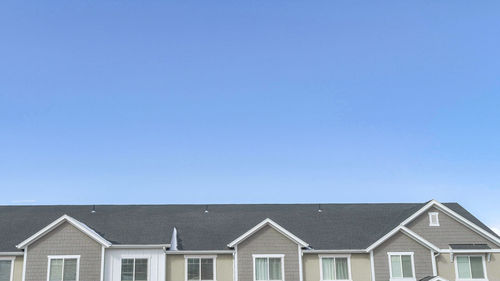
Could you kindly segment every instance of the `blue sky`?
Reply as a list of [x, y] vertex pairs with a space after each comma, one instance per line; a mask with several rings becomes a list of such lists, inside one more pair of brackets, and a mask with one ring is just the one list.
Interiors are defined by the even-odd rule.
[[0, 3], [0, 172], [1, 204], [189, 203], [326, 202], [424, 202], [433, 198], [443, 202], [458, 201], [491, 226], [500, 227], [500, 59], [500, 1], [483, 1], [472, 4], [468, 1], [190, 1], [7, 1]]

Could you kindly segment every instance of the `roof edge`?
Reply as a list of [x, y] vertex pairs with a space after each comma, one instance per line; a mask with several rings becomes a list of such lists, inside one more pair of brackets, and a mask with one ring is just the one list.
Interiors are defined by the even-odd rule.
[[111, 247], [112, 243], [108, 241], [101, 236], [99, 234], [83, 223], [65, 214], [54, 221], [45, 227], [22, 242], [15, 246], [19, 249], [24, 249], [31, 244], [52, 231], [63, 223], [67, 222], [97, 242], [106, 247]]

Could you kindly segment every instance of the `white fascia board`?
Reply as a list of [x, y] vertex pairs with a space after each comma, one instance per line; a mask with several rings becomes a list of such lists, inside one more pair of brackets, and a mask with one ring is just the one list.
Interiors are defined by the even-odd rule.
[[178, 254], [187, 255], [200, 255], [219, 254], [233, 254], [236, 252], [233, 250], [183, 250], [171, 251], [167, 250], [166, 249], [165, 254], [170, 255], [180, 255]]
[[170, 244], [114, 244], [109, 247], [109, 248], [114, 249], [156, 249], [169, 248], [170, 246]]
[[287, 237], [291, 240], [300, 245], [304, 247], [308, 247], [310, 245], [309, 244], [305, 242], [275, 222], [268, 218], [267, 218], [261, 222], [243, 234], [227, 245], [228, 247], [233, 248], [233, 247], [254, 234], [256, 232], [265, 226], [269, 225], [279, 232]]
[[325, 250], [317, 249], [319, 250], [311, 249], [306, 249], [301, 251], [305, 254], [341, 254], [346, 253], [344, 254], [355, 253], [364, 253], [368, 254], [368, 252], [364, 249], [349, 249], [329, 250]]
[[20, 249], [23, 249], [27, 246], [40, 238], [54, 229], [66, 221], [102, 245], [108, 247], [113, 244], [102, 237], [89, 227], [77, 220], [67, 215], [63, 215], [42, 229], [19, 244], [16, 247]]
[[0, 256], [23, 256], [24, 254], [24, 252], [0, 252]]
[[427, 247], [435, 252], [440, 252], [440, 249], [436, 246], [416, 233], [407, 228], [403, 226], [401, 227], [401, 231], [411, 238], [412, 238], [421, 244]]
[[369, 252], [373, 250], [373, 249], [377, 247], [395, 234], [400, 231], [401, 227], [401, 225], [400, 225], [389, 232], [383, 236], [367, 248], [366, 251]]

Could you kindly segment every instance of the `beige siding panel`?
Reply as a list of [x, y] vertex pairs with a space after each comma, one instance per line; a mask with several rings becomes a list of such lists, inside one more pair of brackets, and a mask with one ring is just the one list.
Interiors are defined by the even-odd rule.
[[242, 242], [237, 246], [238, 252], [238, 281], [253, 281], [253, 254], [285, 254], [284, 261], [285, 272], [284, 277], [286, 281], [300, 281], [299, 270], [299, 262], [298, 245], [280, 233], [270, 226], [266, 226]]
[[32, 244], [28, 246], [26, 276], [26, 281], [44, 281], [47, 279], [48, 255], [80, 255], [80, 262], [79, 281], [99, 281], [101, 269], [101, 245], [73, 226], [68, 223], [64, 223]]
[[[425, 212], [418, 217], [407, 226], [410, 229], [438, 247], [443, 249], [445, 248], [449, 248], [449, 244], [482, 243], [487, 243], [491, 248], [496, 248], [494, 245], [482, 236], [436, 208], [432, 208]], [[440, 226], [429, 226], [429, 212], [438, 212], [439, 222]]]
[[22, 281], [23, 263], [24, 257], [22, 256], [16, 256], [15, 261], [14, 259], [14, 264], [13, 281]]
[[[351, 269], [352, 281], [371, 281], [371, 273], [370, 258], [369, 254], [351, 254]], [[303, 258], [304, 276], [304, 281], [320, 281], [320, 262], [318, 254], [304, 254]]]
[[216, 273], [217, 281], [233, 281], [233, 255], [231, 254], [229, 255], [217, 255], [216, 264], [216, 268], [217, 272]]
[[[166, 262], [166, 281], [186, 281], [185, 270], [185, 259], [184, 255], [167, 255]], [[218, 254], [216, 260], [216, 281], [233, 281], [233, 258], [232, 254], [226, 254], [222, 255]]]
[[[442, 254], [437, 257], [437, 263], [438, 275], [450, 281], [456, 281], [455, 264], [450, 261], [450, 254]], [[500, 254], [496, 253], [491, 255], [491, 260], [489, 263], [485, 258], [486, 262], [486, 266], [487, 276], [489, 281], [500, 281]]]
[[390, 281], [390, 275], [388, 257], [388, 252], [414, 252], [415, 275], [417, 280], [432, 275], [432, 261], [429, 249], [423, 246], [407, 236], [399, 232], [374, 250], [374, 257], [375, 277], [376, 281]]
[[355, 281], [366, 281], [371, 280], [371, 270], [370, 255], [368, 254], [352, 254], [351, 256], [351, 260], [352, 280]]
[[319, 256], [316, 254], [304, 254], [303, 257], [303, 267], [304, 281], [320, 281], [320, 273]]
[[166, 266], [166, 281], [184, 281], [185, 279], [185, 263], [184, 256], [182, 255], [167, 255], [166, 260], [167, 265]]

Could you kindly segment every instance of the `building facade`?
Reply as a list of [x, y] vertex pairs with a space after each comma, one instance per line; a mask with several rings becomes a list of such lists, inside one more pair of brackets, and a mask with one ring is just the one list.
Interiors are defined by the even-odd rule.
[[283, 205], [216, 205], [210, 206], [188, 205], [110, 206], [8, 206], [0, 207], [0, 223], [4, 226], [0, 230], [0, 281], [330, 281], [334, 280], [355, 281], [500, 281], [500, 238], [470, 213], [456, 203], [441, 203], [433, 200], [423, 204], [305, 204]]

